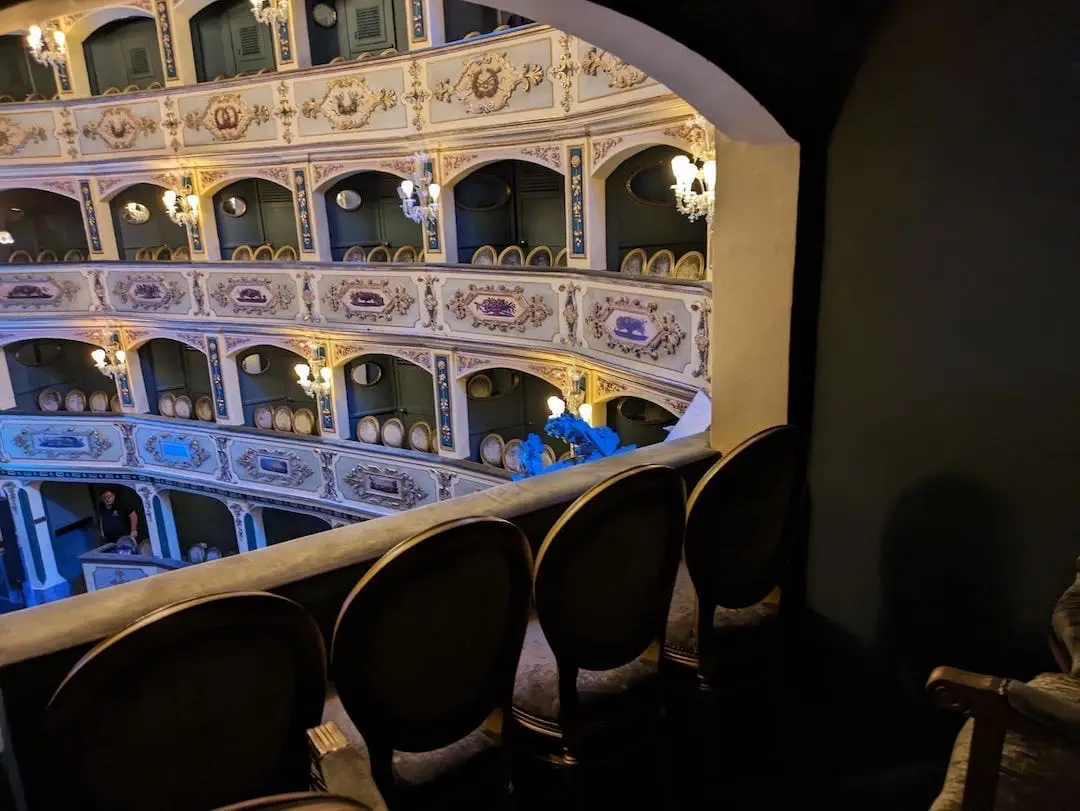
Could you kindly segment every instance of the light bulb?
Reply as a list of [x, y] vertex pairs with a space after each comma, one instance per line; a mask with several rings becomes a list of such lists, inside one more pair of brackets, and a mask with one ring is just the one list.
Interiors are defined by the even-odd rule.
[[177, 198], [177, 193], [173, 190], [167, 190], [163, 193], [162, 198], [163, 202], [167, 209], [173, 209]]
[[441, 191], [441, 186], [436, 183], [432, 183], [429, 187], [429, 193], [433, 201], [438, 201]]
[[91, 351], [91, 356], [97, 365], [101, 365], [105, 362], [106, 353], [104, 349], [99, 348]]
[[403, 194], [404, 198], [411, 198], [414, 190], [414, 183], [410, 180], [403, 180], [400, 186], [401, 190]]
[[703, 173], [703, 177], [705, 190], [711, 190], [715, 186], [716, 176], [716, 161], [711, 159], [704, 162]]
[[561, 398], [555, 395], [551, 395], [547, 400], [547, 404], [552, 418], [557, 417], [564, 413], [566, 406], [565, 401]]
[[0, 230], [0, 245], [9, 245], [14, 244], [14, 238], [10, 232], [6, 230]]
[[310, 365], [303, 363], [299, 363], [294, 366], [294, 370], [297, 376], [300, 381], [307, 381], [310, 373]]
[[681, 180], [687, 167], [689, 166], [689, 157], [684, 154], [678, 154], [671, 159], [671, 167], [676, 180]]
[[124, 363], [126, 360], [126, 352], [123, 350], [118, 350], [115, 352], [115, 356], [118, 363]]
[[592, 406], [588, 403], [584, 403], [579, 406], [578, 411], [579, 417], [587, 423], [591, 425], [592, 411]]
[[56, 44], [60, 48], [64, 48], [66, 41], [66, 37], [63, 31], [55, 30], [53, 33], [53, 38]]
[[332, 370], [328, 367], [321, 367], [320, 374], [322, 380], [328, 383], [330, 381], [332, 374]]
[[40, 26], [36, 25], [32, 25], [29, 29], [29, 33], [27, 39], [31, 46], [39, 46], [42, 40], [42, 30]]
[[188, 194], [186, 197], [187, 202], [190, 210], [193, 212], [194, 216], [197, 216], [198, 212], [199, 204], [199, 199], [197, 195], [193, 194]]

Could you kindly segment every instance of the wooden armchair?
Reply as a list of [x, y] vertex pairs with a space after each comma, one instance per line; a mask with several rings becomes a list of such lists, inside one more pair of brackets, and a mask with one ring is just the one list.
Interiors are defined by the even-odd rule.
[[963, 712], [970, 717], [957, 737], [943, 790], [932, 807], [932, 811], [989, 811], [993, 809], [1063, 809], [1080, 807], [1080, 680], [1064, 673], [1045, 673], [1026, 683], [939, 666], [929, 677], [927, 688], [936, 704], [945, 708]]

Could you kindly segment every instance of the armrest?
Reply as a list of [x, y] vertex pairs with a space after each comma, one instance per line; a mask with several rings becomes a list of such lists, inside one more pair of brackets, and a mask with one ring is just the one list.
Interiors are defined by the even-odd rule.
[[307, 731], [308, 737], [314, 760], [320, 769], [325, 786], [330, 793], [345, 796], [364, 804], [373, 811], [388, 811], [387, 806], [374, 780], [369, 763], [350, 747], [346, 738], [337, 725], [331, 721]]

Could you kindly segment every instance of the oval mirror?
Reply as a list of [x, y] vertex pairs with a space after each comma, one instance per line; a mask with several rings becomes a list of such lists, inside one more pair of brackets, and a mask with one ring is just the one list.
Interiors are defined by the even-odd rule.
[[234, 196], [224, 199], [221, 205], [222, 211], [228, 216], [236, 218], [243, 216], [247, 210], [247, 205], [244, 198]]
[[361, 195], [356, 191], [352, 189], [345, 189], [338, 192], [335, 197], [335, 201], [339, 208], [345, 211], [353, 211], [360, 207], [362, 200]]
[[378, 364], [371, 361], [366, 361], [355, 364], [351, 373], [352, 380], [357, 384], [361, 386], [372, 386], [379, 382], [383, 374], [383, 368]]
[[121, 218], [124, 223], [131, 225], [138, 225], [146, 223], [150, 218], [150, 211], [147, 206], [134, 201], [130, 201], [122, 205], [121, 212]]
[[659, 163], [647, 165], [638, 169], [631, 174], [626, 183], [626, 189], [634, 200], [645, 205], [658, 206], [674, 206], [674, 196], [671, 189], [672, 183], [672, 174], [670, 164]]
[[512, 193], [510, 185], [504, 179], [493, 174], [481, 171], [468, 176], [458, 183], [454, 188], [455, 206], [467, 211], [489, 211], [505, 205], [510, 201]]
[[15, 350], [15, 357], [18, 362], [26, 366], [40, 366], [53, 362], [61, 353], [61, 348], [59, 344], [51, 343], [40, 343], [32, 342], [23, 344]]
[[269, 359], [264, 355], [257, 352], [253, 352], [243, 357], [240, 362], [241, 367], [243, 371], [250, 375], [256, 375], [264, 373], [268, 369], [269, 363]]
[[315, 22], [320, 26], [326, 28], [331, 28], [337, 23], [337, 13], [334, 7], [325, 3], [317, 3], [312, 10], [312, 15]]

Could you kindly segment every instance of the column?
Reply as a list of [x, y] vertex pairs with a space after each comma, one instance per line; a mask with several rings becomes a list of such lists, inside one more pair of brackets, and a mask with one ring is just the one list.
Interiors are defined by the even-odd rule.
[[[289, 16], [288, 21], [276, 27], [275, 35], [277, 71], [282, 72], [311, 66], [310, 41], [308, 30], [308, 17], [306, 12], [307, 4], [299, 0], [293, 0], [288, 7]], [[338, 24], [343, 25], [345, 21], [341, 20]]]
[[323, 431], [324, 436], [335, 436], [340, 439], [353, 439], [348, 410], [348, 399], [347, 390], [348, 382], [345, 375], [345, 364], [340, 364], [333, 367], [331, 405], [333, 411], [335, 427], [333, 431]]
[[443, 4], [443, 0], [405, 0], [405, 4], [408, 26], [408, 50], [414, 50], [441, 45], [445, 43], [445, 30]]
[[[243, 405], [239, 381], [239, 372], [236, 354], [228, 355], [224, 354], [220, 348], [226, 346], [225, 340], [223, 336], [214, 338], [219, 348], [218, 353], [219, 360], [217, 373], [220, 378], [221, 390], [215, 392], [217, 419], [217, 423], [225, 425], [241, 425], [245, 424]], [[208, 355], [211, 365], [211, 380], [216, 383], [213, 358], [208, 350]], [[224, 417], [220, 406], [220, 399], [224, 399], [225, 411]]]
[[456, 379], [456, 353], [435, 352], [434, 356], [435, 368], [433, 379], [437, 415], [436, 438], [436, 446], [440, 455], [452, 458], [469, 458], [470, 453], [468, 409], [464, 378]]
[[605, 180], [591, 177], [586, 167], [590, 164], [589, 145], [587, 141], [569, 143], [565, 145], [565, 159], [567, 170], [565, 185], [565, 203], [567, 222], [567, 263], [569, 267], [600, 269], [606, 269]]
[[27, 534], [30, 556], [33, 562], [32, 571], [33, 583], [30, 603], [36, 604], [53, 601], [71, 595], [71, 586], [60, 574], [57, 567], [50, 529], [43, 499], [40, 492], [41, 482], [23, 483], [17, 487], [17, 497], [21, 514], [21, 521]]
[[[194, 261], [221, 261], [222, 257], [217, 225], [216, 213], [212, 196], [206, 194], [199, 188], [199, 229], [202, 245], [202, 253], [196, 252], [192, 244], [192, 256]], [[189, 244], [193, 242], [189, 232]]]
[[122, 409], [125, 413], [138, 414], [150, 413], [150, 405], [138, 349], [127, 349], [126, 354], [126, 365], [127, 369], [126, 380], [122, 377], [116, 381], [118, 394], [121, 401]]
[[16, 408], [16, 402], [8, 364], [6, 354], [1, 346], [0, 349], [0, 368], [0, 410], [7, 410]]
[[[304, 256], [303, 259], [312, 259], [322, 262], [333, 262], [329, 232], [328, 204], [325, 193], [313, 191], [310, 184], [304, 183], [307, 190], [307, 207], [310, 224], [311, 235], [314, 243], [314, 256]], [[305, 177], [310, 177], [311, 173], [307, 172]]]
[[454, 189], [443, 187], [440, 194], [438, 220], [434, 229], [430, 228], [426, 222], [423, 226], [423, 231], [425, 259], [429, 263], [456, 263], [458, 259], [455, 206], [454, 201]]
[[23, 595], [23, 600], [27, 601], [28, 593], [31, 587], [38, 582], [32, 561], [32, 556], [30, 552], [30, 544], [18, 499], [17, 493], [20, 485], [15, 481], [2, 481], [0, 485], [11, 513], [16, 535], [14, 549], [5, 549], [5, 554], [18, 554], [25, 577], [20, 589]]
[[[304, 261], [312, 261], [318, 259], [320, 255], [328, 257], [330, 252], [324, 195], [315, 195], [323, 200], [323, 210], [321, 218], [323, 229], [317, 229], [312, 216], [312, 203], [306, 166], [294, 166], [290, 168], [299, 251], [299, 258]], [[317, 246], [317, 241], [321, 237], [321, 244]]]
[[249, 513], [251, 519], [249, 524], [245, 519], [247, 532], [250, 536], [249, 541], [249, 550], [265, 548], [267, 545], [264, 520], [263, 514], [264, 508], [260, 506], [250, 508]]
[[90, 260], [116, 260], [120, 259], [111, 213], [108, 202], [103, 200], [95, 181], [91, 185], [91, 179], [78, 179], [82, 205], [82, 211]]
[[167, 87], [193, 85], [197, 82], [189, 20], [185, 20], [179, 25], [175, 24], [176, 16], [172, 8], [174, 0], [152, 3], [154, 7], [160, 54]]
[[180, 554], [174, 519], [168, 494], [152, 485], [140, 485], [137, 489], [143, 503], [147, 526], [139, 528], [141, 536], [149, 540], [155, 557], [180, 559]]
[[237, 543], [240, 554], [266, 546], [265, 532], [262, 521], [261, 508], [253, 507], [248, 501], [228, 501], [228, 508], [234, 517]]
[[[187, 228], [188, 245], [192, 261], [203, 261], [207, 260], [204, 232], [204, 205], [200, 196], [199, 209], [199, 218], [197, 222]], [[185, 187], [189, 186], [198, 193], [196, 189], [196, 177], [191, 173], [183, 175], [181, 186]], [[212, 212], [212, 200], [209, 208]], [[217, 244], [215, 227], [215, 245]]]

